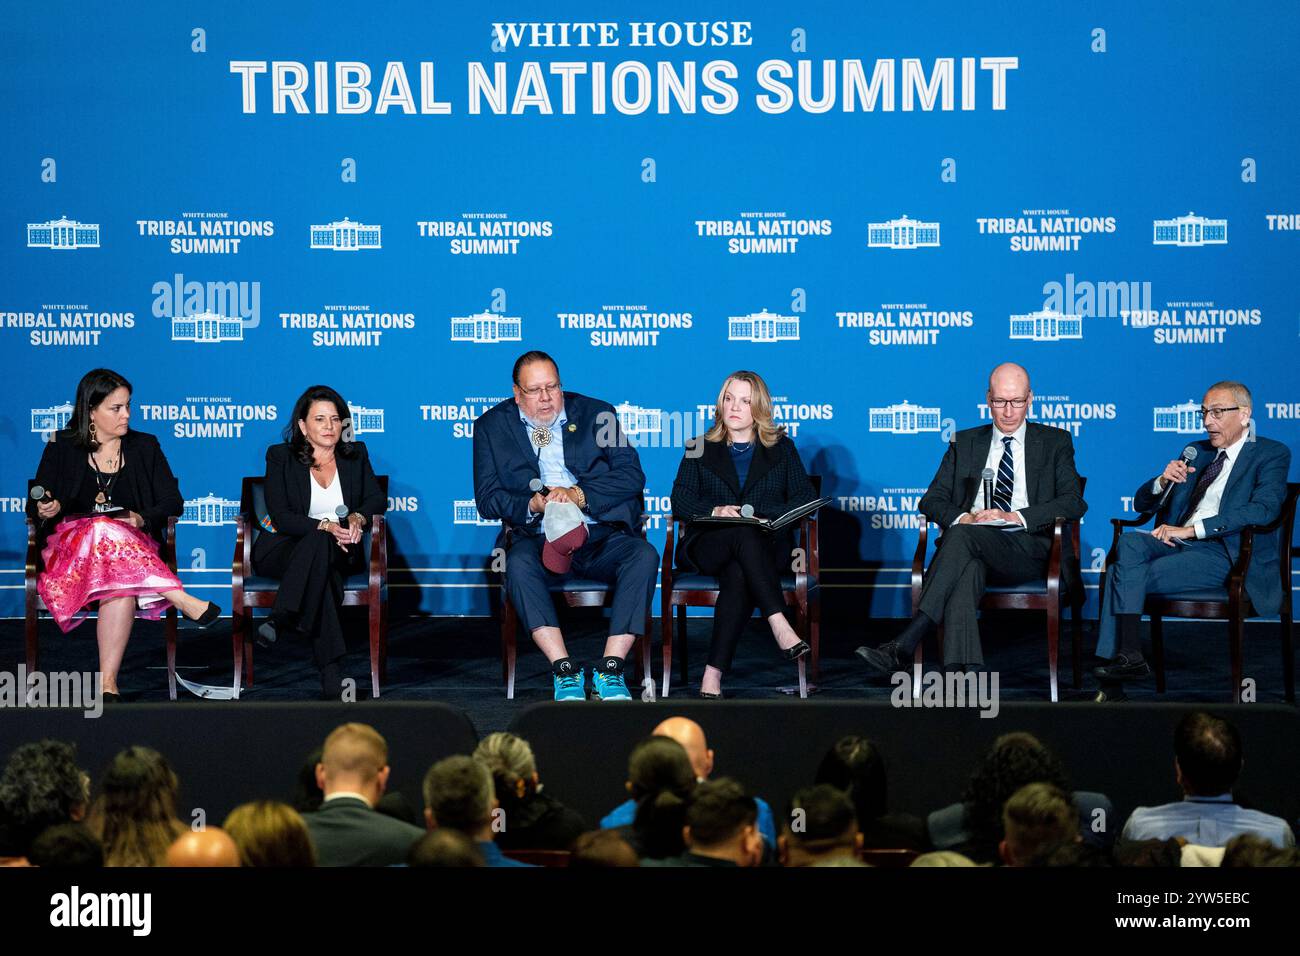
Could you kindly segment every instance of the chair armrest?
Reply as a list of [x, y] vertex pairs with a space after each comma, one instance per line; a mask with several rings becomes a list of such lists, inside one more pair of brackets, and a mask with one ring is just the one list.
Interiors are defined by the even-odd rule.
[[911, 566], [910, 583], [911, 593], [913, 597], [913, 615], [917, 610], [916, 605], [923, 583], [925, 564], [925, 559], [928, 543], [928, 529], [929, 521], [922, 515], [922, 522], [919, 528], [918, 541]]
[[37, 531], [35, 522], [28, 516], [26, 520], [27, 537], [27, 546], [25, 574], [27, 578], [32, 579], [39, 573], [40, 565], [40, 556], [37, 546]]
[[386, 522], [384, 514], [371, 515], [370, 522], [369, 587], [372, 592], [377, 592], [386, 584], [387, 568], [387, 543]]
[[251, 535], [248, 521], [242, 513], [235, 516], [236, 535], [234, 551], [232, 557], [232, 585], [236, 588], [241, 588], [244, 578], [251, 575], [251, 570], [249, 553], [251, 546]]
[[176, 548], [176, 542], [178, 518], [170, 515], [167, 520], [167, 528], [165, 536], [165, 552], [164, 559], [173, 574], [178, 574]]
[[661, 566], [661, 581], [664, 594], [668, 594], [672, 588], [673, 573], [675, 552], [675, 520], [673, 514], [667, 514], [666, 519], [666, 534]]
[[1067, 522], [1063, 517], [1054, 518], [1052, 545], [1049, 554], [1046, 583], [1049, 595], [1059, 595], [1060, 591], [1062, 552], [1062, 538]]

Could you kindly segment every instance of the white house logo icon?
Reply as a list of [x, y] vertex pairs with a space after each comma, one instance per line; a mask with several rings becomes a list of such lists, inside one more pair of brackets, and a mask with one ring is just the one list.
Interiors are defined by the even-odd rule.
[[1173, 406], [1157, 407], [1153, 408], [1153, 432], [1170, 432], [1178, 434], [1200, 434], [1203, 430], [1200, 414], [1200, 404], [1189, 400], [1181, 404]]
[[770, 313], [765, 308], [759, 313], [753, 313], [743, 316], [729, 316], [728, 341], [745, 341], [759, 343], [786, 341], [797, 341], [800, 337], [800, 321], [798, 316], [788, 316]]
[[310, 248], [337, 251], [355, 251], [381, 248], [381, 227], [352, 221], [346, 217], [340, 222], [310, 226]]
[[1227, 244], [1227, 219], [1209, 219], [1190, 212], [1187, 215], [1167, 220], [1153, 220], [1153, 245], [1173, 245], [1183, 247], [1191, 247], [1216, 244]]
[[480, 516], [474, 499], [459, 499], [453, 501], [453, 523], [457, 525], [486, 526], [499, 526], [501, 521], [484, 519]]
[[384, 418], [385, 414], [383, 409], [373, 409], [354, 405], [349, 402], [349, 412], [351, 416], [353, 434], [384, 433]]
[[1047, 342], [1065, 339], [1082, 339], [1082, 318], [1078, 315], [1064, 315], [1053, 310], [1041, 310], [1027, 314], [1014, 314], [1010, 316], [1010, 338]]
[[202, 526], [217, 526], [234, 523], [240, 512], [240, 502], [218, 497], [210, 493], [205, 496], [185, 501], [182, 515], [178, 523]]
[[904, 250], [940, 246], [940, 224], [936, 222], [924, 222], [911, 220], [905, 215], [900, 218], [884, 222], [868, 223], [868, 248], [886, 248]]
[[625, 402], [615, 407], [620, 429], [627, 435], [659, 432], [662, 428], [662, 419], [663, 413], [661, 409], [644, 408]]
[[229, 318], [209, 311], [197, 314], [177, 316], [172, 319], [171, 337], [173, 341], [189, 341], [206, 344], [233, 341], [242, 341], [244, 328], [240, 318]]
[[60, 405], [43, 408], [31, 408], [31, 432], [45, 434], [61, 430], [65, 428], [73, 413], [73, 407], [70, 403], [66, 402]]
[[64, 250], [100, 247], [100, 228], [98, 224], [83, 223], [69, 219], [65, 216], [57, 220], [27, 224], [27, 247], [32, 248], [46, 248]]
[[923, 432], [936, 432], [941, 430], [941, 412], [939, 407], [927, 407], [915, 405], [906, 401], [886, 407], [869, 407], [869, 431], [899, 434], [915, 434]]
[[451, 317], [451, 342], [472, 342], [478, 344], [489, 344], [522, 340], [522, 322], [520, 317], [511, 317], [485, 311], [474, 315], [457, 317]]

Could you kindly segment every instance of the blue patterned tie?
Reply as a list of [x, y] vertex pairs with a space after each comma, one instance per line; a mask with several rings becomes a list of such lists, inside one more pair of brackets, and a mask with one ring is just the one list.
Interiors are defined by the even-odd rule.
[[1013, 436], [1004, 436], [1002, 440], [1004, 445], [1004, 450], [999, 467], [993, 498], [993, 507], [1003, 511], [1011, 511], [1011, 502], [1014, 486], [1014, 458], [1012, 448]]
[[1210, 485], [1218, 476], [1226, 463], [1226, 451], [1220, 450], [1218, 455], [1211, 464], [1200, 476], [1194, 488], [1187, 508], [1179, 525], [1186, 527], [1191, 520]]

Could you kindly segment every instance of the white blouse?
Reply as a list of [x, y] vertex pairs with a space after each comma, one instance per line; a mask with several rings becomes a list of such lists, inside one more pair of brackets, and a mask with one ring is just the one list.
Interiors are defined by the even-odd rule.
[[336, 512], [336, 508], [344, 504], [338, 472], [336, 471], [333, 479], [328, 487], [322, 488], [313, 476], [309, 478], [311, 486], [311, 500], [308, 514], [313, 520], [329, 519], [335, 521], [341, 520]]

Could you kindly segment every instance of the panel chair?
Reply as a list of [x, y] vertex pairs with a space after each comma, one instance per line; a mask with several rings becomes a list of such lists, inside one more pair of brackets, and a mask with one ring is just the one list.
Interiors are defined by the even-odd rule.
[[[33, 675], [39, 668], [39, 646], [38, 625], [40, 612], [48, 611], [37, 589], [37, 578], [45, 569], [38, 544], [37, 523], [27, 516], [27, 550], [25, 572], [25, 642], [27, 675]], [[178, 610], [169, 603], [164, 616], [164, 629], [168, 677], [169, 699], [175, 701], [177, 697], [175, 664], [178, 617]], [[177, 518], [169, 517], [165, 538], [159, 552], [162, 559], [173, 574], [177, 573], [176, 556], [176, 532]], [[28, 480], [29, 493], [35, 481]]]
[[[1045, 579], [1005, 586], [988, 585], [979, 605], [980, 610], [1023, 610], [1040, 611], [1046, 613], [1050, 700], [1058, 703], [1058, 655], [1062, 604], [1068, 604], [1071, 612], [1072, 688], [1080, 689], [1082, 612], [1085, 596], [1080, 579], [1077, 595], [1062, 586], [1063, 537], [1068, 534], [1076, 561], [1080, 554], [1080, 522], [1058, 518], [1054, 522], [1052, 542]], [[918, 612], [922, 589], [928, 538], [928, 522], [922, 522], [911, 571], [912, 616]], [[923, 661], [922, 644], [918, 643], [914, 653], [914, 663], [919, 666]], [[938, 649], [942, 660], [943, 630], [941, 625], [937, 632]], [[1080, 496], [1085, 491], [1087, 479], [1080, 475]], [[920, 692], [914, 680], [914, 693]]]
[[[237, 698], [242, 683], [250, 688], [253, 684], [253, 642], [249, 639], [254, 623], [253, 609], [274, 607], [280, 580], [256, 574], [252, 563], [253, 545], [268, 516], [264, 492], [264, 477], [256, 476], [242, 479], [240, 514], [236, 519], [236, 542], [232, 565], [232, 636], [235, 677], [235, 694]], [[386, 680], [388, 607], [387, 534], [384, 514], [371, 515], [361, 542], [367, 569], [351, 575], [344, 582], [343, 607], [367, 606], [372, 697], [379, 698], [381, 681]], [[384, 497], [388, 495], [388, 475], [377, 475]]]
[[[1256, 537], [1277, 534], [1281, 583], [1280, 632], [1285, 699], [1295, 704], [1292, 577], [1293, 534], [1300, 483], [1290, 482], [1278, 518], [1266, 525], [1251, 525], [1242, 529], [1238, 558], [1224, 587], [1189, 592], [1146, 595], [1144, 610], [1150, 619], [1153, 666], [1158, 694], [1165, 691], [1163, 617], [1221, 620], [1228, 621], [1228, 643], [1231, 677], [1230, 699], [1237, 703], [1242, 681], [1242, 649], [1245, 619], [1256, 616], [1244, 586]], [[1133, 519], [1112, 518], [1113, 538], [1106, 560], [1106, 571], [1116, 559], [1119, 540], [1124, 528], [1140, 527], [1152, 518], [1156, 512], [1146, 512]], [[1103, 572], [1100, 594], [1104, 595], [1108, 574]]]
[[[689, 607], [716, 607], [720, 586], [716, 576], [680, 572], [674, 567], [675, 541], [675, 519], [670, 513], [667, 517], [666, 541], [661, 564], [661, 617], [663, 664], [662, 697], [668, 698], [674, 647], [674, 607], [681, 634], [679, 677], [684, 686], [688, 683], [688, 643], [687, 624]], [[813, 683], [820, 679], [820, 564], [817, 513], [800, 520], [796, 544], [806, 557], [801, 570], [783, 573], [780, 581], [785, 604], [794, 608], [796, 616], [795, 629], [801, 639], [810, 644], [811, 654], [798, 661], [801, 697], [807, 697], [807, 680], [805, 664], [809, 664]], [[816, 496], [821, 496], [822, 476], [809, 475]]]
[[[613, 606], [614, 587], [594, 579], [575, 577], [547, 585], [551, 595], [571, 608], [597, 608]], [[503, 680], [506, 686], [506, 699], [514, 699], [519, 618], [506, 590], [503, 575], [502, 580], [501, 639]], [[650, 606], [648, 604], [643, 635], [637, 638], [637, 662], [641, 676], [650, 675], [650, 639], [652, 620]], [[502, 521], [504, 535], [501, 545], [504, 552], [508, 552], [514, 529], [509, 523]], [[645, 538], [644, 522], [639, 534]]]

